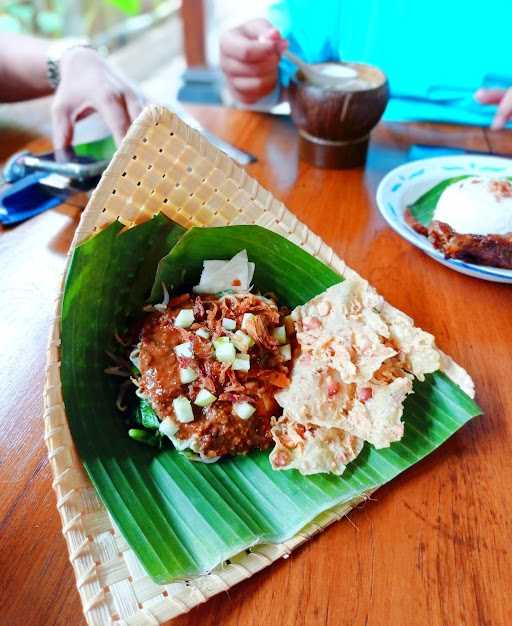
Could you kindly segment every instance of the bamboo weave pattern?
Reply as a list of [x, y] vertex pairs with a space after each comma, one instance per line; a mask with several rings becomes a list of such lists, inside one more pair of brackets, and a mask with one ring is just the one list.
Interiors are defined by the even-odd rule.
[[[83, 470], [71, 439], [62, 398], [59, 365], [59, 298], [48, 348], [44, 409], [45, 434], [59, 512], [87, 623], [92, 626], [158, 626], [249, 577], [279, 558], [288, 556], [292, 550], [333, 522], [340, 519], [363, 498], [323, 514], [292, 539], [282, 544], [261, 544], [236, 556], [207, 575], [162, 586], [156, 584], [146, 574], [133, 553], [117, 530]], [[167, 110], [154, 106], [147, 108], [133, 125], [84, 211], [71, 248], [117, 218], [127, 226], [142, 222], [161, 211], [183, 226], [221, 226], [229, 224], [258, 224], [283, 235], [345, 276], [356, 276], [333, 251], [242, 169]]]

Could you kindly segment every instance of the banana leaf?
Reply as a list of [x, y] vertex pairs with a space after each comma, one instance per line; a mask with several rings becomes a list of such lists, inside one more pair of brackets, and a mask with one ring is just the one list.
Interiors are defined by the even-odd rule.
[[280, 303], [293, 307], [303, 303], [334, 284], [339, 283], [342, 279], [337, 273], [286, 239], [260, 226], [230, 226], [221, 228], [193, 228], [187, 232], [165, 258], [159, 264], [150, 300], [155, 303], [162, 299], [162, 282], [171, 290], [186, 290], [197, 284], [202, 270], [203, 260], [211, 258], [222, 259], [229, 259], [241, 250], [246, 249], [250, 259], [256, 261], [254, 283], [261, 292], [272, 292], [279, 296]]
[[137, 319], [147, 297], [159, 298], [162, 281], [175, 292], [188, 287], [198, 278], [203, 259], [228, 258], [244, 247], [256, 265], [255, 286], [263, 291], [274, 291], [282, 303], [292, 307], [342, 280], [335, 272], [296, 246], [276, 234], [254, 225], [209, 229], [193, 229], [183, 235], [183, 229], [160, 215], [125, 232], [117, 221], [75, 249], [68, 272], [62, 306], [61, 337], [61, 374], [63, 395], [72, 435], [86, 470], [113, 519], [151, 577], [160, 583], [201, 574], [257, 542], [279, 542], [288, 539], [322, 512], [384, 484], [434, 450], [471, 418], [481, 413], [479, 407], [440, 371], [415, 384], [415, 393], [407, 399], [404, 413], [405, 437], [387, 449], [376, 450], [368, 444], [341, 478], [330, 475], [301, 476], [297, 471], [272, 471], [267, 453], [258, 452], [208, 465], [193, 462], [171, 449], [151, 449], [129, 438], [121, 413], [115, 408], [119, 382], [103, 372], [111, 364], [105, 351], [116, 350], [115, 332], [120, 333]]

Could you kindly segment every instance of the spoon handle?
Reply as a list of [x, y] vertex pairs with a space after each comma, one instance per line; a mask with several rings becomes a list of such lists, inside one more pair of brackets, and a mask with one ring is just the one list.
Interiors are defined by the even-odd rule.
[[306, 76], [310, 76], [312, 72], [309, 65], [303, 61], [303, 60], [293, 53], [286, 49], [282, 52], [282, 56], [286, 58], [300, 69]]

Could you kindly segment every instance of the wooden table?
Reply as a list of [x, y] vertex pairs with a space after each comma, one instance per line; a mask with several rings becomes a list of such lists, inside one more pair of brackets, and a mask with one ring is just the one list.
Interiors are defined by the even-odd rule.
[[[190, 110], [215, 132], [259, 156], [249, 172], [270, 189], [390, 301], [414, 317], [419, 325], [435, 334], [439, 345], [467, 368], [474, 377], [485, 416], [472, 422], [430, 457], [376, 493], [373, 501], [351, 513], [349, 521], [334, 525], [291, 556], [175, 621], [175, 626], [409, 626], [495, 626], [512, 624], [511, 540], [512, 536], [512, 361], [512, 288], [463, 276], [440, 265], [390, 231], [377, 211], [374, 198], [379, 179], [391, 168], [406, 160], [410, 143], [444, 143], [487, 151], [512, 149], [510, 136], [470, 128], [390, 125], [380, 127], [373, 138], [367, 169], [340, 172], [316, 170], [297, 161], [297, 137], [289, 121], [254, 113], [194, 107]], [[42, 397], [45, 351], [50, 317], [68, 247], [79, 217], [79, 210], [67, 204], [0, 234], [0, 332], [1, 342], [0, 501], [0, 625], [5, 626], [81, 626], [84, 621], [58, 518], [43, 438]], [[3, 134], [0, 152], [3, 157], [26, 144], [28, 137], [13, 130]]]

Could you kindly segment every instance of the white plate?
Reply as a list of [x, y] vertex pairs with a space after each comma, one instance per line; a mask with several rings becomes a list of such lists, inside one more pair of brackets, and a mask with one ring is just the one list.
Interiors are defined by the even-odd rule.
[[405, 209], [424, 193], [440, 182], [454, 176], [465, 175], [512, 176], [512, 160], [498, 157], [473, 155], [438, 157], [410, 162], [396, 168], [387, 174], [379, 185], [377, 192], [377, 202], [380, 212], [391, 227], [404, 238], [442, 264], [463, 274], [490, 281], [512, 284], [512, 270], [472, 264], [453, 259], [445, 259], [443, 254], [434, 248], [427, 238], [417, 233], [406, 222], [404, 217]]

